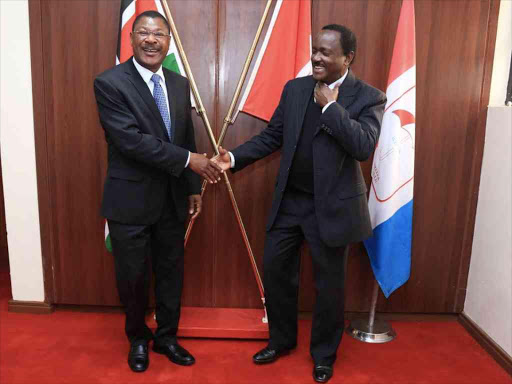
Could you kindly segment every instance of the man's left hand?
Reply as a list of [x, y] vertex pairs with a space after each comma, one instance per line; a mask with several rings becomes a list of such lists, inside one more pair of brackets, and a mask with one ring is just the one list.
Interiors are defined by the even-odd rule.
[[202, 206], [202, 199], [200, 194], [194, 194], [196, 195], [191, 195], [188, 197], [189, 201], [189, 214], [192, 215], [191, 220], [193, 220], [200, 214]]
[[317, 104], [322, 108], [327, 104], [332, 101], [336, 101], [338, 97], [339, 89], [339, 85], [337, 85], [331, 90], [325, 83], [321, 82], [317, 82], [314, 91], [314, 96]]

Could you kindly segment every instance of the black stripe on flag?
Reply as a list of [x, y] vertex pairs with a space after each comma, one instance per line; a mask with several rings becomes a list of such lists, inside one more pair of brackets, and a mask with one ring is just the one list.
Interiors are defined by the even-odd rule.
[[134, 2], [136, 0], [121, 0], [120, 12], [119, 25], [118, 39], [117, 50], [117, 56], [118, 60], [120, 58], [121, 40], [122, 28], [122, 24], [123, 14], [130, 4]]

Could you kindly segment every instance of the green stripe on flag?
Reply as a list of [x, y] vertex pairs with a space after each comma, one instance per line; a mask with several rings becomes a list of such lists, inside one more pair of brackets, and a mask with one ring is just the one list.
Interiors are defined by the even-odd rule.
[[178, 64], [176, 57], [174, 53], [170, 53], [164, 60], [162, 65], [167, 69], [174, 72], [181, 75]]
[[108, 252], [112, 253], [112, 247], [108, 224], [107, 220], [105, 220], [105, 225], [104, 230], [105, 238], [104, 236], [105, 242], [105, 246]]
[[105, 246], [107, 250], [107, 251], [111, 253], [112, 252], [112, 248], [110, 235], [109, 234], [105, 240]]

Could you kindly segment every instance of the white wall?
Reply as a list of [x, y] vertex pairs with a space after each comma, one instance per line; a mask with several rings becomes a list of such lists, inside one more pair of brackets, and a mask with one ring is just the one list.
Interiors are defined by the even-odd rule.
[[0, 143], [9, 257], [13, 300], [34, 301], [44, 301], [44, 290], [38, 206], [32, 97], [28, 4], [27, 0], [0, 0], [0, 81], [1, 85], [0, 96]]
[[501, 0], [499, 15], [495, 54], [493, 65], [493, 69], [491, 83], [491, 88], [489, 106], [503, 106], [505, 101], [511, 59], [512, 43], [512, 0]]
[[502, 0], [501, 4], [491, 86], [491, 97], [488, 112], [481, 177], [470, 268], [464, 312], [512, 357], [512, 153], [511, 149], [512, 139], [512, 107], [504, 107], [512, 46], [512, 1]]

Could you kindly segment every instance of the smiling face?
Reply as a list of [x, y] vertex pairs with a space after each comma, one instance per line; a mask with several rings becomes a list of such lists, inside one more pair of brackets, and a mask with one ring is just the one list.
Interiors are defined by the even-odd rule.
[[[142, 17], [134, 27], [134, 31], [130, 35], [133, 52], [135, 58], [139, 64], [155, 73], [159, 69], [167, 54], [170, 42], [170, 37], [167, 36], [158, 38], [155, 37], [154, 33], [169, 35], [168, 29], [164, 22], [161, 18]], [[152, 32], [146, 37], [141, 37], [137, 32]]]
[[315, 80], [330, 84], [339, 79], [345, 72], [354, 56], [354, 52], [351, 52], [346, 55], [342, 52], [340, 41], [341, 36], [339, 32], [331, 30], [322, 30], [317, 34], [313, 43], [311, 60], [313, 68], [313, 76]]

